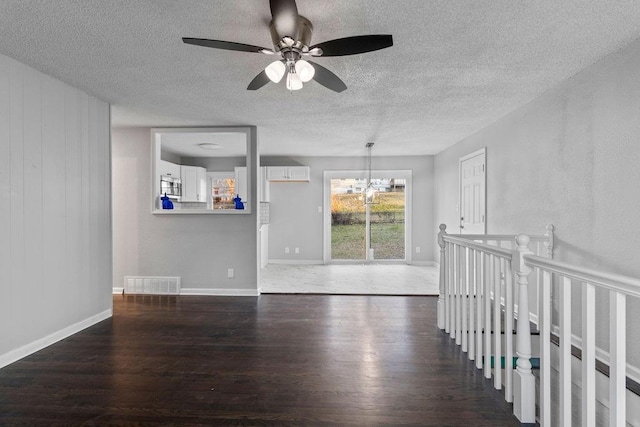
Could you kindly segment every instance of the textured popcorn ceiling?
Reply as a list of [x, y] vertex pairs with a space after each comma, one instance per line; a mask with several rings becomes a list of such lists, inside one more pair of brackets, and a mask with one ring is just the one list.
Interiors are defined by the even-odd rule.
[[112, 103], [113, 126], [257, 125], [261, 152], [276, 155], [366, 155], [365, 142], [375, 142], [374, 155], [434, 154], [479, 130], [602, 58], [640, 37], [640, 1], [477, 0], [297, 0], [299, 12], [311, 20], [315, 28], [313, 42], [361, 34], [393, 34], [395, 45], [389, 49], [355, 56], [320, 58], [316, 61], [336, 73], [349, 87], [339, 95], [311, 81], [302, 90], [291, 94], [281, 85], [270, 84], [255, 93], [245, 90], [249, 82], [273, 59], [264, 55], [202, 48], [183, 44], [180, 37], [212, 38], [270, 47], [268, 0], [0, 0], [0, 52]]

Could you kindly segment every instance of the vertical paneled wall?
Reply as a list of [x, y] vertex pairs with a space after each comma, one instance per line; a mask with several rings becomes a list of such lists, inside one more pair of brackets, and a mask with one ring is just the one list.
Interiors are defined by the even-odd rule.
[[0, 55], [0, 367], [111, 314], [111, 290], [110, 137], [110, 116], [108, 104], [5, 56]]

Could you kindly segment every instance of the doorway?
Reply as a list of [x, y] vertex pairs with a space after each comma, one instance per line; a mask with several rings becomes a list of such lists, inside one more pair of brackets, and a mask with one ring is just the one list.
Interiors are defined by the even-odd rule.
[[370, 181], [376, 191], [376, 196], [372, 203], [365, 203], [363, 192], [367, 186], [368, 180], [365, 171], [326, 171], [325, 176], [325, 263], [351, 263], [399, 261], [409, 261], [407, 252], [409, 231], [409, 213], [410, 171], [374, 171]]
[[459, 212], [460, 221], [459, 226], [461, 234], [486, 234], [486, 149], [484, 148], [459, 159], [459, 181], [460, 185], [459, 192]]

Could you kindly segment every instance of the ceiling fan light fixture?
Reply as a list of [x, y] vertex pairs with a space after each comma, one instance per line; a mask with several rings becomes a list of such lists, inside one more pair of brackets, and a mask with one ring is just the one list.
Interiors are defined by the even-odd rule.
[[312, 80], [314, 76], [315, 72], [315, 68], [308, 62], [304, 60], [298, 60], [295, 65], [295, 69], [297, 74], [299, 75], [300, 79], [303, 83]]
[[303, 83], [300, 77], [297, 73], [293, 72], [288, 72], [287, 75], [286, 84], [286, 88], [291, 91], [299, 90], [303, 88]]
[[265, 72], [270, 80], [275, 83], [278, 83], [282, 78], [286, 72], [286, 68], [285, 64], [281, 61], [274, 61], [265, 68]]

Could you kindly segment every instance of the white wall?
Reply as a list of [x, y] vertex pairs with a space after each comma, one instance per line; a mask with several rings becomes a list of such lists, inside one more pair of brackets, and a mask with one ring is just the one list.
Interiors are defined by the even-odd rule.
[[111, 315], [111, 251], [109, 105], [5, 56], [0, 55], [0, 361], [0, 367], [12, 362]]
[[[270, 183], [270, 192], [269, 259], [293, 261], [297, 260], [323, 262], [323, 213], [318, 212], [318, 207], [323, 205], [323, 172], [329, 170], [367, 170], [367, 157], [362, 157], [262, 157], [262, 166], [282, 166], [301, 165], [310, 166], [311, 180], [307, 182]], [[414, 262], [429, 262], [434, 261], [433, 245], [436, 227], [433, 218], [433, 156], [414, 156], [412, 157], [372, 157], [372, 168], [379, 170], [412, 170], [412, 182], [413, 186], [412, 199], [412, 249], [412, 258]], [[300, 248], [300, 254], [283, 252], [285, 247]], [[421, 247], [421, 254], [415, 254], [415, 246]]]
[[[113, 197], [113, 241], [114, 249], [113, 272], [113, 288], [123, 288], [123, 276], [181, 276], [182, 288], [191, 289], [190, 293], [216, 294], [228, 292], [251, 295], [257, 294], [257, 230], [256, 185], [252, 187], [251, 213], [244, 215], [222, 215], [208, 214], [180, 215], [152, 215], [151, 158], [150, 128], [112, 129]], [[257, 141], [254, 129], [252, 136], [252, 154], [256, 159]], [[227, 279], [227, 268], [235, 269], [235, 278]], [[255, 171], [252, 167], [252, 178], [255, 182]]]
[[[593, 268], [640, 277], [640, 152], [640, 41], [636, 41], [626, 48], [607, 57], [490, 126], [435, 156], [436, 222], [455, 227], [458, 223], [456, 209], [458, 189], [458, 157], [487, 146], [487, 224], [489, 233], [543, 233], [545, 224], [552, 223], [557, 227], [556, 258]], [[628, 355], [635, 366], [640, 366], [640, 311], [637, 301], [629, 304], [628, 316], [630, 349]], [[600, 292], [598, 299], [598, 347], [608, 349], [608, 296]], [[574, 333], [579, 334], [579, 309], [574, 307]], [[579, 302], [580, 296], [576, 289], [573, 302]]]

